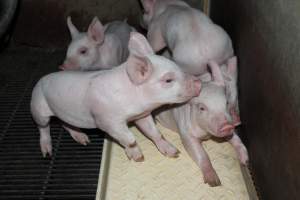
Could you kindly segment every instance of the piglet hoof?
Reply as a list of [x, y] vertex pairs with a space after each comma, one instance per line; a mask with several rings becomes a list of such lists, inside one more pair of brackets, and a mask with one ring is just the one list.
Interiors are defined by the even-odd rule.
[[85, 146], [89, 143], [90, 143], [89, 137], [85, 134], [83, 133], [78, 132], [74, 132], [72, 133], [71, 134], [72, 138], [77, 142]]
[[208, 172], [204, 173], [204, 183], [207, 183], [212, 187], [220, 186], [221, 184], [220, 180], [218, 176], [215, 171], [216, 170], [211, 169], [213, 170], [211, 170]]
[[125, 152], [129, 160], [133, 159], [133, 160], [137, 162], [141, 162], [144, 161], [144, 157], [139, 147], [137, 145], [133, 147], [127, 147], [125, 148]]
[[142, 154], [141, 156], [135, 159], [133, 159], [137, 162], [143, 162], [144, 160], [144, 156]]
[[164, 155], [170, 157], [177, 158], [179, 155], [179, 150], [170, 143], [164, 139], [160, 139], [157, 143], [156, 141], [156, 145], [159, 151]]
[[238, 157], [241, 164], [247, 166], [248, 164], [249, 158], [247, 149], [243, 146], [239, 148], [238, 153]]
[[42, 154], [44, 158], [45, 158], [48, 153], [50, 157], [51, 155], [52, 157], [52, 146], [51, 141], [47, 140], [40, 140], [40, 145]]

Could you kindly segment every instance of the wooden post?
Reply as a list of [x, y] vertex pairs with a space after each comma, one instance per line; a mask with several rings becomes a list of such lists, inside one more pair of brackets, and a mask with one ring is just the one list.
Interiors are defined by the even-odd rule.
[[210, 14], [210, 0], [203, 0], [203, 11], [208, 17]]

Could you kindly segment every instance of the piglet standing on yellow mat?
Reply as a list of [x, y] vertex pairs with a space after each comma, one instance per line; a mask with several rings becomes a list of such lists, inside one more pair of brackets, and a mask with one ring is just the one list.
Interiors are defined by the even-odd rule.
[[91, 72], [71, 71], [63, 71], [52, 73], [41, 78], [33, 89], [31, 103], [31, 111], [33, 118], [37, 125], [40, 133], [40, 144], [43, 155], [51, 154], [52, 150], [49, 121], [51, 116], [56, 116], [64, 122], [64, 127], [72, 136], [76, 140], [84, 144], [87, 140], [87, 136], [77, 128], [98, 128], [106, 132], [120, 143], [124, 147], [128, 158], [138, 161], [143, 160], [143, 155], [132, 132], [128, 129], [127, 122], [134, 121], [143, 132], [146, 135], [151, 139], [162, 153], [168, 156], [176, 156], [178, 150], [162, 137], [160, 133], [154, 125], [154, 121], [150, 114], [153, 109], [165, 104], [181, 103], [187, 101], [193, 97], [198, 96], [201, 88], [200, 81], [193, 76], [183, 73], [175, 63], [161, 56], [155, 55], [145, 37], [138, 33], [132, 31], [128, 46], [130, 54], [126, 62], [117, 67], [109, 70]]

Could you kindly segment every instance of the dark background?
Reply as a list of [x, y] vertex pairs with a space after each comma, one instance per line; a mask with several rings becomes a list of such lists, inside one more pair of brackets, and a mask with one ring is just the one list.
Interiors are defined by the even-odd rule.
[[239, 99], [242, 123], [241, 134], [249, 150], [254, 179], [262, 199], [269, 200], [294, 200], [299, 199], [300, 179], [300, 60], [300, 1], [292, 0], [268, 0], [250, 0], [246, 1], [232, 0], [222, 1], [212, 0], [211, 14], [214, 21], [224, 27], [232, 37], [239, 63]]
[[[38, 47], [57, 49], [62, 49], [66, 48], [70, 38], [66, 22], [66, 18], [70, 15], [75, 26], [82, 31], [86, 31], [90, 22], [94, 16], [98, 16], [100, 20], [103, 24], [113, 20], [121, 20], [128, 19], [129, 24], [138, 26], [140, 21], [142, 12], [139, 0], [44, 0], [40, 1], [36, 0], [21, 0], [18, 19], [16, 22], [13, 39], [18, 44], [23, 44]], [[187, 0], [188, 3], [200, 9], [202, 5], [202, 0]]]

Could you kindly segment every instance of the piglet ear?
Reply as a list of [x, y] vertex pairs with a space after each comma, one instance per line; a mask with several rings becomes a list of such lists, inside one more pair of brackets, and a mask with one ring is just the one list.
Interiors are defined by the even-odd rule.
[[130, 38], [128, 46], [130, 54], [127, 61], [127, 65], [126, 67], [127, 73], [130, 79], [135, 85], [139, 85], [143, 83], [149, 79], [153, 71], [153, 66], [151, 62], [147, 57], [147, 56], [155, 54], [144, 36], [136, 32], [131, 32], [130, 34]]
[[232, 56], [229, 60], [228, 58], [227, 65], [227, 73], [232, 79], [236, 81], [237, 77], [237, 58], [235, 55], [233, 58]]
[[128, 46], [129, 51], [131, 55], [140, 57], [144, 57], [155, 54], [154, 53], [154, 52], [147, 40], [143, 35], [137, 32], [131, 32]]
[[145, 82], [150, 78], [153, 71], [153, 67], [151, 61], [144, 57], [143, 58], [139, 57], [130, 57], [127, 62], [126, 70], [129, 78], [133, 84], [134, 83], [135, 85], [139, 85]]
[[97, 44], [101, 44], [103, 42], [104, 38], [104, 28], [103, 26], [97, 17], [94, 17], [88, 28], [87, 34], [89, 38]]
[[143, 6], [145, 13], [152, 13], [154, 6], [154, 5], [156, 1], [157, 0], [142, 0], [141, 2]]
[[71, 19], [71, 18], [69, 15], [67, 18], [67, 25], [71, 35], [72, 39], [74, 39], [79, 33], [79, 32], [72, 22]]
[[212, 61], [211, 60], [208, 64], [211, 70], [213, 80], [216, 84], [220, 86], [224, 86], [225, 88], [225, 83], [220, 67], [216, 62]]

